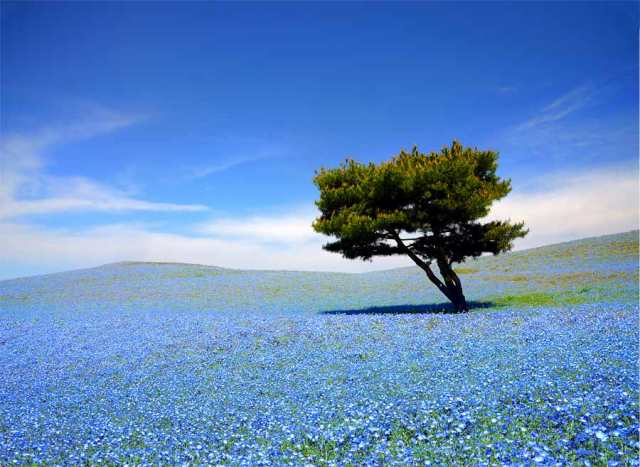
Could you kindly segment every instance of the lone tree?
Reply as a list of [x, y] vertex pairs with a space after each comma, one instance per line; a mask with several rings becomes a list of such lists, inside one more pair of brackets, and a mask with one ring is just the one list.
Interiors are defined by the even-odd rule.
[[[335, 241], [325, 244], [323, 248], [328, 251], [341, 253], [345, 258], [369, 260], [374, 256], [407, 255], [425, 272], [428, 278], [453, 304], [458, 312], [469, 311], [460, 280], [452, 267], [453, 263], [463, 263], [468, 256], [475, 258], [486, 252], [496, 255], [512, 248], [514, 239], [525, 236], [528, 231], [522, 222], [513, 224], [508, 221], [478, 222], [488, 214], [492, 203], [506, 196], [511, 191], [510, 180], [504, 180], [496, 175], [498, 153], [463, 146], [455, 140], [450, 147], [444, 147], [440, 152], [420, 153], [416, 147], [409, 153], [402, 151], [390, 160], [379, 164], [364, 164], [348, 159], [337, 168], [316, 171], [314, 182], [320, 191], [320, 199], [315, 203], [322, 214], [312, 223], [315, 231], [336, 237]], [[432, 271], [431, 265], [436, 262], [441, 278]]]

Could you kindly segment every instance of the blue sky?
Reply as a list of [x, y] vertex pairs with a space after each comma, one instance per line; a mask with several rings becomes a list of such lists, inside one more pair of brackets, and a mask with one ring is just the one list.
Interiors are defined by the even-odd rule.
[[464, 144], [501, 151], [500, 173], [513, 179], [514, 193], [494, 209], [493, 216], [527, 220], [532, 232], [517, 248], [638, 228], [638, 9], [636, 3], [426, 3], [412, 3], [2, 2], [0, 13], [2, 30], [0, 212], [0, 278], [85, 267], [118, 260], [171, 260], [250, 268], [360, 271], [411, 264], [405, 258], [389, 258], [371, 263], [348, 261], [320, 250], [323, 239], [310, 230], [317, 193], [311, 181], [315, 168], [336, 165], [347, 156], [363, 161], [380, 161], [416, 144], [425, 151], [437, 149], [457, 138]]

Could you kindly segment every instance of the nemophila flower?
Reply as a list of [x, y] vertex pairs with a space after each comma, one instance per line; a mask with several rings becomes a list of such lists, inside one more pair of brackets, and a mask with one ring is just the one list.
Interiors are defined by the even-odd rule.
[[[120, 272], [102, 269], [51, 277], [45, 280], [0, 282], [0, 302], [0, 460], [0, 464], [90, 464], [327, 465], [524, 464], [565, 465], [575, 461], [600, 465], [606, 462], [634, 465], [639, 444], [638, 395], [638, 306], [634, 301], [617, 298], [598, 303], [559, 307], [499, 308], [458, 315], [322, 313], [324, 300], [332, 300], [332, 309], [353, 309], [356, 302], [367, 304], [425, 303], [424, 290], [391, 292], [387, 284], [409, 284], [410, 269], [360, 276], [304, 275], [297, 278], [293, 273], [220, 272], [183, 278], [185, 269], [163, 270], [155, 266], [122, 266]], [[554, 263], [554, 271], [593, 267], [579, 263]], [[470, 295], [482, 287], [469, 283]], [[552, 270], [541, 260], [538, 271]], [[636, 285], [620, 282], [622, 290]], [[293, 291], [277, 294], [276, 288]], [[425, 320], [434, 322], [425, 331]]]

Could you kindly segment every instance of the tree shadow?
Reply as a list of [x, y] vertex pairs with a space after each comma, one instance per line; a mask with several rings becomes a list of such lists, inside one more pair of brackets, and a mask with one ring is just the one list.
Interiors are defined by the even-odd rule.
[[[451, 303], [438, 303], [436, 304], [413, 305], [407, 304], [403, 305], [379, 306], [357, 309], [349, 309], [327, 310], [320, 311], [319, 314], [330, 315], [389, 315], [412, 314], [455, 314], [457, 313], [454, 307]], [[469, 310], [490, 308], [497, 305], [489, 301], [468, 301]]]

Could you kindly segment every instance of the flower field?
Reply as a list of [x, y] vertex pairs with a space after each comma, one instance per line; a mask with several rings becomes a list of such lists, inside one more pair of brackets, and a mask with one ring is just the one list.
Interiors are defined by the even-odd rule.
[[491, 257], [465, 263], [457, 268], [473, 308], [469, 314], [453, 314], [419, 270], [411, 268], [364, 274], [240, 271], [181, 264], [120, 263], [86, 270], [0, 282], [0, 464], [137, 464], [326, 465], [441, 464], [639, 465], [638, 352], [638, 231]]

